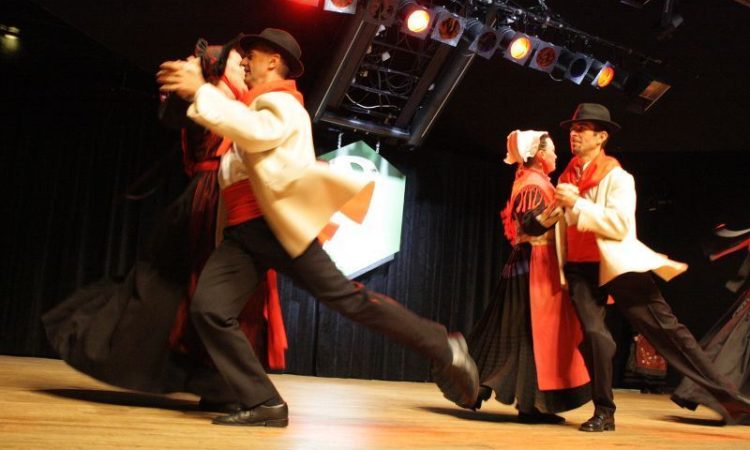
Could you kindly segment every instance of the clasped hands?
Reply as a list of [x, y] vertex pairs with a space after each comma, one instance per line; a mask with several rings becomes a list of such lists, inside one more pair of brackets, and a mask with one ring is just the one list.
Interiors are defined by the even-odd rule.
[[555, 196], [556, 204], [560, 206], [568, 208], [572, 208], [576, 202], [580, 197], [579, 190], [577, 186], [569, 183], [559, 183], [555, 190]]
[[548, 229], [560, 219], [564, 212], [563, 207], [571, 208], [579, 197], [579, 191], [576, 185], [565, 183], [561, 183], [556, 187], [555, 194], [555, 201], [542, 211], [536, 218], [539, 223]]
[[191, 56], [187, 60], [167, 61], [161, 64], [156, 75], [157, 81], [160, 85], [160, 92], [174, 92], [182, 98], [188, 101], [192, 101], [197, 91], [206, 82], [201, 72], [200, 61], [197, 57]]

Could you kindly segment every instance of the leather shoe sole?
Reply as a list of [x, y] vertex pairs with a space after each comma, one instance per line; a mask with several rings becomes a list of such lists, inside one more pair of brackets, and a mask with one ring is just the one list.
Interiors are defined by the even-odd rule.
[[614, 417], [594, 416], [579, 427], [579, 431], [588, 432], [596, 432], [611, 431], [615, 431], [615, 426]]
[[289, 422], [288, 417], [288, 408], [286, 402], [279, 405], [271, 406], [260, 405], [250, 409], [244, 409], [232, 414], [217, 417], [213, 419], [212, 423], [220, 425], [243, 426], [287, 427]]

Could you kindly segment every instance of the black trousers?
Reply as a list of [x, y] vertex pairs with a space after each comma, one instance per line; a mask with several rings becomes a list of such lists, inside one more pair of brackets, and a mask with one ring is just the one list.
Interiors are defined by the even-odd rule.
[[298, 257], [291, 259], [263, 218], [258, 218], [227, 229], [224, 240], [211, 255], [202, 272], [191, 305], [191, 318], [208, 352], [220, 373], [243, 405], [252, 407], [279, 396], [238, 324], [237, 317], [258, 283], [260, 273], [270, 267], [288, 276], [298, 285], [328, 307], [351, 319], [385, 335], [433, 360], [445, 364], [450, 364], [452, 356], [444, 326], [420, 317], [386, 296], [369, 291], [359, 284], [351, 282], [341, 273], [316, 240]]
[[612, 359], [616, 349], [616, 345], [604, 322], [607, 293], [611, 294], [618, 308], [636, 331], [642, 334], [668, 362], [674, 369], [706, 389], [721, 402], [730, 401], [736, 393], [736, 389], [728, 379], [718, 372], [688, 329], [677, 320], [654, 281], [650, 273], [628, 272], [617, 277], [600, 288], [598, 284], [598, 263], [567, 263], [564, 269], [569, 284], [571, 300], [574, 304], [583, 328], [584, 338], [581, 348], [591, 379], [593, 401], [598, 413], [613, 414], [615, 407], [612, 390]]

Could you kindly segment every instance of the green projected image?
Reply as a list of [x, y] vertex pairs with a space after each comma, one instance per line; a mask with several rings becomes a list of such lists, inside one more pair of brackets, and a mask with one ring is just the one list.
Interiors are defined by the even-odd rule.
[[400, 248], [400, 242], [406, 179], [404, 175], [365, 143], [359, 141], [320, 156], [320, 160], [328, 162], [333, 170], [353, 172], [374, 179], [376, 184], [370, 207], [363, 223], [359, 224], [350, 220], [341, 214], [334, 215], [332, 221], [340, 226], [332, 239], [324, 244], [324, 248], [329, 254], [340, 270], [349, 278], [353, 278], [392, 259]]

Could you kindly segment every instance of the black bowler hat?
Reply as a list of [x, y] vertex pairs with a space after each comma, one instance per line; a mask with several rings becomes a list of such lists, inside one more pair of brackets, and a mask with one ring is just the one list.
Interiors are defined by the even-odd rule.
[[583, 103], [578, 105], [572, 119], [561, 122], [560, 126], [565, 129], [569, 129], [574, 123], [586, 121], [598, 124], [604, 127], [608, 132], [613, 133], [620, 130], [621, 126], [615, 122], [611, 121], [609, 110], [604, 105], [593, 103]]
[[254, 35], [243, 35], [240, 41], [240, 45], [244, 51], [249, 50], [254, 44], [263, 44], [272, 48], [281, 54], [289, 68], [288, 78], [296, 78], [302, 75], [304, 68], [300, 60], [301, 54], [301, 49], [298, 43], [293, 36], [284, 30], [273, 28], [266, 28], [260, 34]]

